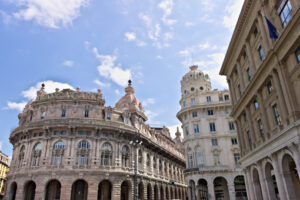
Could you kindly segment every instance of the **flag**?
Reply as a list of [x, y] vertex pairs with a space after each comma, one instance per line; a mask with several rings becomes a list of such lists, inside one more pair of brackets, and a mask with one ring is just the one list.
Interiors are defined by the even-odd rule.
[[273, 24], [266, 18], [268, 17], [265, 17], [268, 27], [269, 33], [270, 38], [275, 39], [277, 39], [278, 38], [277, 34], [277, 30]]

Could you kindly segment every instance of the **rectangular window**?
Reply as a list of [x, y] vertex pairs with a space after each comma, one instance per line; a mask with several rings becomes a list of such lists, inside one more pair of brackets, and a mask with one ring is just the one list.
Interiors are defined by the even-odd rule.
[[188, 127], [185, 127], [185, 131], [186, 135], [189, 135]]
[[193, 158], [192, 154], [189, 154], [188, 157], [188, 164], [189, 168], [192, 168], [193, 166]]
[[263, 125], [261, 119], [258, 119], [257, 124], [259, 132], [262, 138], [264, 138], [263, 127]]
[[281, 125], [282, 124], [281, 121], [280, 115], [278, 109], [277, 104], [275, 104], [272, 106], [273, 110], [275, 119], [275, 121], [277, 125]]
[[208, 104], [209, 103], [211, 102], [211, 96], [207, 96], [206, 99]]
[[195, 105], [195, 98], [191, 98], [191, 104], [194, 105]]
[[197, 164], [200, 165], [204, 165], [204, 158], [203, 153], [199, 152], [197, 154]]
[[194, 125], [194, 133], [199, 133], [199, 126], [198, 125]]
[[252, 77], [251, 72], [249, 68], [247, 68], [247, 70], [248, 80], [251, 81], [252, 79]]
[[288, 0], [283, 7], [280, 13], [279, 13], [283, 28], [284, 26], [285, 28], [287, 24], [291, 18], [291, 13], [292, 7], [289, 0]]
[[110, 120], [111, 120], [111, 112], [107, 112], [107, 119]]
[[62, 109], [61, 117], [65, 117], [66, 114], [66, 110], [64, 109]]
[[186, 107], [186, 101], [183, 101], [183, 107]]
[[295, 53], [296, 55], [297, 62], [300, 63], [300, 46], [296, 51]]
[[238, 142], [236, 138], [232, 138], [231, 140], [233, 146], [234, 145], [238, 144]]
[[238, 88], [239, 96], [243, 95], [242, 94], [241, 88], [240, 84], [238, 84]]
[[243, 114], [244, 120], [246, 123], [247, 121], [247, 117], [246, 113]]
[[229, 130], [232, 130], [230, 131], [235, 130], [234, 122], [229, 122]]
[[253, 102], [254, 108], [256, 111], [259, 107], [258, 102], [255, 100]]
[[272, 82], [270, 80], [267, 84], [267, 89], [269, 94], [271, 94], [273, 90]]
[[85, 117], [89, 117], [89, 110], [87, 109], [85, 109]]
[[218, 146], [218, 140], [216, 139], [212, 139], [211, 142], [212, 142], [212, 146]]
[[208, 115], [214, 115], [214, 114], [213, 110], [208, 110]]
[[240, 158], [240, 154], [238, 153], [234, 153], [234, 157], [235, 165], [239, 165], [240, 163], [239, 162]]
[[187, 114], [185, 114], [184, 117], [185, 121], [187, 118]]
[[209, 123], [210, 129], [211, 132], [215, 132], [216, 130], [215, 123]]
[[45, 111], [42, 111], [41, 115], [41, 119], [44, 119], [45, 117]]
[[192, 112], [192, 116], [193, 118], [197, 117], [197, 112]]
[[229, 101], [229, 95], [224, 95], [224, 97], [225, 101]]
[[252, 141], [250, 133], [250, 131], [247, 131], [248, 141], [250, 148], [252, 148]]
[[213, 154], [214, 160], [214, 165], [219, 165], [220, 163], [219, 154]]
[[264, 54], [263, 49], [260, 45], [258, 49], [258, 50], [261, 62], [262, 61], [266, 58], [265, 57]]

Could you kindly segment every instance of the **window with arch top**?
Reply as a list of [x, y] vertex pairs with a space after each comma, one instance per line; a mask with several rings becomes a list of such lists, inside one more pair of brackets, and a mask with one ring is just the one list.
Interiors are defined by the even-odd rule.
[[104, 166], [111, 166], [112, 164], [113, 149], [111, 144], [107, 142], [105, 142], [101, 147], [101, 165]]

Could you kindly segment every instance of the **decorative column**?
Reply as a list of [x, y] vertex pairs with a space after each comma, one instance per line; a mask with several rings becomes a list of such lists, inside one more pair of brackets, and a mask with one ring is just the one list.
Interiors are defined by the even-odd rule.
[[207, 184], [208, 188], [208, 199], [211, 200], [215, 200], [215, 195], [214, 188], [213, 179], [209, 180], [208, 181], [208, 186]]
[[237, 66], [238, 76], [240, 79], [240, 81], [239, 81], [243, 91], [244, 90], [246, 89], [246, 83], [244, 79], [244, 75], [241, 68], [239, 61], [237, 61]]
[[256, 147], [256, 143], [258, 140], [258, 138], [257, 138], [255, 130], [253, 126], [252, 116], [250, 110], [248, 106], [245, 107], [245, 108], [248, 121], [248, 124], [250, 129], [250, 133], [253, 138], [252, 141], [253, 141], [252, 144], [254, 147], [254, 148]]
[[278, 108], [280, 112], [281, 118], [283, 124], [286, 125], [287, 119], [287, 114], [288, 116], [287, 110], [283, 97], [284, 94], [283, 94], [281, 86], [279, 80], [278, 73], [277, 69], [276, 71], [273, 70], [273, 80], [277, 95], [280, 98], [277, 98], [279, 106]]
[[250, 149], [247, 138], [246, 134], [244, 134], [241, 128], [241, 124], [240, 119], [237, 119], [236, 122], [237, 127], [238, 131], [238, 135], [240, 135], [242, 145], [240, 145], [241, 149], [241, 151], [243, 154], [244, 155], [249, 149], [250, 151]]
[[300, 177], [300, 142], [299, 140], [296, 142], [294, 142], [288, 146], [289, 148], [293, 153], [293, 158], [296, 165], [297, 173], [298, 173], [298, 177]]
[[231, 98], [232, 100], [233, 105], [236, 104], [237, 100], [236, 96], [235, 89], [233, 86], [233, 84], [231, 80], [233, 80], [232, 76], [230, 76], [230, 79], [227, 79], [228, 84], [230, 89], [229, 88]]
[[260, 162], [257, 166], [258, 169], [259, 179], [260, 182], [262, 195], [264, 200], [268, 200], [269, 198], [268, 199], [267, 189], [266, 185], [265, 178], [264, 174], [262, 170], [261, 164]]
[[250, 170], [249, 168], [245, 168], [244, 173], [245, 171], [245, 182], [247, 190], [247, 195], [249, 200], [255, 200], [253, 185], [252, 178], [251, 180]]
[[250, 45], [248, 40], [246, 40], [245, 43], [248, 57], [249, 61], [249, 69], [250, 67], [252, 77], [253, 77], [256, 71], [257, 67], [256, 67], [254, 59]]
[[271, 156], [273, 168], [274, 168], [274, 172], [275, 174], [276, 180], [278, 187], [280, 199], [287, 199], [286, 196], [286, 195], [283, 179], [283, 174], [279, 169], [278, 158], [276, 154], [272, 154]]

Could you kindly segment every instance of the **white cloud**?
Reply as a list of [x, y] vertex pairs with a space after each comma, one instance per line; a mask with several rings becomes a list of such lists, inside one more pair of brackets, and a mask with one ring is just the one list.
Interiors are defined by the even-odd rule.
[[57, 82], [50, 80], [46, 80], [48, 81], [39, 82], [34, 86], [30, 87], [30, 88], [24, 91], [22, 91], [22, 94], [25, 98], [30, 99], [35, 99], [37, 91], [41, 89], [41, 86], [44, 82], [45, 86], [45, 92], [47, 93], [51, 93], [55, 92], [56, 87], [57, 88], [62, 89], [66, 89], [68, 88], [74, 90], [74, 88], [70, 85], [66, 83]]
[[147, 43], [143, 41], [137, 41], [137, 46], [141, 46], [140, 47], [148, 45], [147, 44]]
[[[33, 86], [26, 90], [22, 91], [22, 93], [23, 97], [28, 99], [29, 100], [35, 99], [37, 91], [40, 90], [42, 83], [46, 84], [45, 85], [45, 92], [50, 93], [56, 92], [55, 91], [56, 88], [63, 89], [69, 88], [70, 89], [74, 90], [74, 88], [68, 84], [67, 83], [55, 82], [51, 80], [46, 80], [48, 81], [39, 82], [34, 86]], [[8, 101], [7, 106], [3, 109], [17, 110], [22, 111], [27, 103], [28, 102], [12, 102]]]
[[12, 102], [8, 101], [7, 103], [7, 107], [3, 108], [6, 109], [13, 110], [17, 110], [21, 112], [22, 112], [24, 108], [27, 103], [28, 102], [19, 102], [21, 103]]
[[151, 104], [154, 104], [155, 103], [155, 99], [153, 98], [149, 98], [145, 99], [143, 102], [142, 100], [142, 105], [145, 107]]
[[177, 22], [176, 20], [172, 19], [168, 19], [168, 17], [172, 14], [173, 6], [173, 0], [164, 0], [162, 1], [158, 4], [158, 7], [163, 10], [163, 15], [162, 20], [165, 24], [170, 26], [171, 25], [172, 25]]
[[188, 21], [183, 24], [187, 27], [191, 27], [195, 25], [193, 22], [190, 22]]
[[159, 55], [158, 56], [157, 54], [156, 59], [162, 59], [163, 57]]
[[147, 122], [150, 124], [160, 125], [162, 123], [158, 121], [155, 121], [155, 119], [159, 114], [159, 113], [151, 111], [152, 110], [145, 110], [145, 115], [147, 116], [148, 120]]
[[126, 32], [125, 35], [127, 41], [132, 41], [136, 40], [136, 34], [133, 32]]
[[59, 0], [16, 0], [15, 2], [16, 6], [20, 8], [17, 12], [13, 13], [13, 16], [17, 19], [28, 21], [34, 21], [38, 24], [46, 27], [53, 28], [58, 28], [64, 26], [71, 25], [73, 20], [77, 18], [80, 14], [80, 8], [88, 5], [89, 0], [63, 0], [65, 1]]
[[98, 49], [94, 47], [93, 50], [94, 53], [97, 58], [101, 63], [97, 68], [100, 75], [105, 77], [106, 78], [110, 79], [117, 84], [123, 87], [124, 87], [127, 85], [127, 81], [132, 78], [131, 70], [129, 69], [123, 69], [121, 68], [121, 64], [115, 64], [117, 57], [113, 55], [103, 55], [99, 54]]
[[66, 60], [61, 64], [68, 67], [72, 67], [74, 63], [74, 61], [70, 60]]
[[104, 83], [97, 79], [93, 81], [94, 83], [101, 87], [110, 87], [110, 84], [108, 83]]
[[238, 19], [244, 0], [234, 0], [236, 1], [231, 0], [229, 5], [226, 6], [225, 10], [227, 14], [223, 18], [223, 25], [227, 28], [231, 30], [234, 28]]
[[116, 95], [120, 95], [120, 90], [118, 89], [116, 89], [115, 92]]

